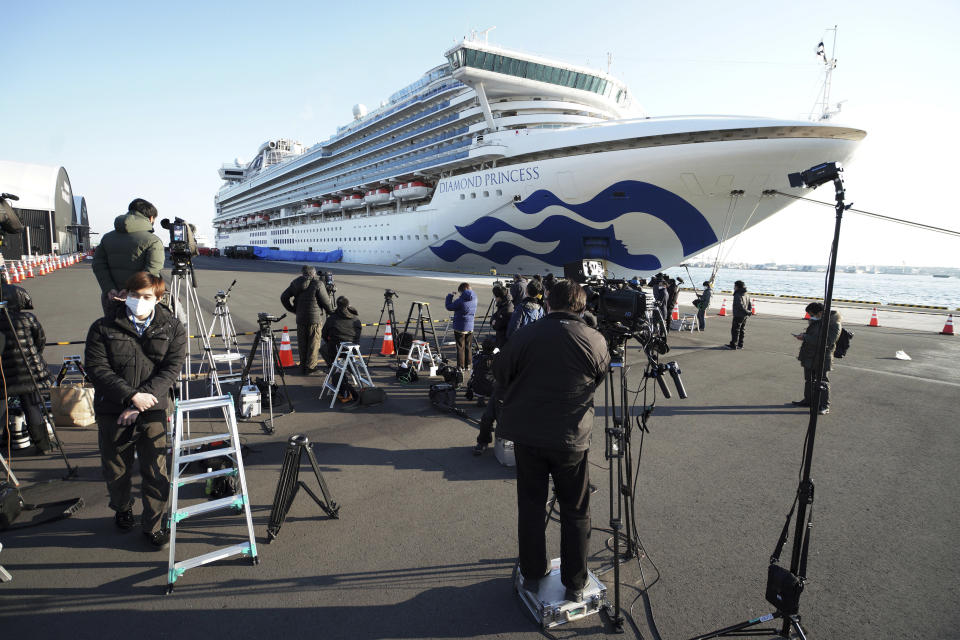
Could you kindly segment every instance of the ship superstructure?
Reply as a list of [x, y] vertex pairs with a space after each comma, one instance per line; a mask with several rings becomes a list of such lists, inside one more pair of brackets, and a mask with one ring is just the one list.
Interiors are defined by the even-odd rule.
[[605, 257], [613, 275], [650, 273], [669, 266], [765, 219], [787, 204], [764, 193], [788, 188], [786, 174], [824, 161], [846, 161], [865, 132], [828, 123], [713, 116], [644, 118], [625, 84], [606, 73], [497, 47], [472, 37], [446, 51], [447, 63], [432, 69], [369, 114], [361, 104], [354, 107], [354, 120], [326, 141], [307, 148], [285, 138], [263, 144], [252, 162], [226, 164], [219, 171], [225, 182], [216, 197], [217, 246], [246, 245], [315, 252], [342, 251], [342, 261], [470, 271], [546, 271], [581, 257]]

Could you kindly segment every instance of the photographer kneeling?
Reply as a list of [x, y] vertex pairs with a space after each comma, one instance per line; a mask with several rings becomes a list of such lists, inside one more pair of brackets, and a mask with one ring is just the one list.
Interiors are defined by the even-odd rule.
[[336, 357], [340, 344], [344, 342], [358, 344], [362, 329], [362, 325], [359, 319], [357, 310], [351, 306], [349, 301], [345, 296], [341, 296], [336, 299], [336, 310], [329, 315], [321, 331], [321, 337], [323, 344], [321, 352], [326, 364], [330, 367]]
[[580, 602], [587, 579], [587, 540], [590, 528], [589, 501], [588, 453], [594, 420], [594, 392], [605, 376], [610, 359], [606, 341], [599, 332], [587, 326], [580, 318], [586, 304], [586, 294], [577, 283], [564, 280], [556, 283], [547, 297], [551, 312], [540, 320], [515, 332], [494, 364], [494, 373], [503, 394], [503, 403], [498, 435], [515, 443], [520, 568], [527, 591], [536, 592], [541, 578], [548, 574], [544, 524], [544, 506], [548, 499], [548, 478], [552, 475], [560, 510], [561, 532], [561, 579], [567, 590], [566, 599]]
[[124, 285], [127, 295], [125, 305], [116, 309], [112, 315], [96, 320], [88, 331], [84, 360], [87, 374], [95, 389], [94, 407], [99, 431], [99, 444], [103, 472], [110, 498], [110, 507], [116, 512], [115, 525], [124, 532], [134, 527], [132, 489], [132, 468], [136, 452], [142, 479], [142, 531], [156, 548], [165, 546], [170, 538], [162, 522], [169, 493], [166, 457], [166, 411], [170, 392], [185, 361], [187, 336], [183, 326], [165, 306], [155, 304], [166, 288], [161, 277], [138, 271]]

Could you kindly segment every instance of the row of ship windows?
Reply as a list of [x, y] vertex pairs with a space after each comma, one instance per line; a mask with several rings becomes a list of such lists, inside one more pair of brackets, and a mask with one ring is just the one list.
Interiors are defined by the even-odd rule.
[[[296, 242], [321, 242], [362, 241], [375, 241], [420, 240], [430, 240], [430, 234], [408, 234], [405, 239], [403, 234], [399, 235], [387, 236], [340, 237], [300, 239], [288, 238], [275, 239], [271, 241], [277, 244], [292, 244]], [[268, 244], [268, 241], [264, 240], [255, 241], [251, 239], [250, 244]], [[431, 237], [435, 240], [440, 239], [436, 233]]]
[[[482, 191], [482, 197], [490, 197], [490, 191]], [[470, 198], [473, 199], [477, 198], [477, 192], [470, 192]], [[498, 189], [496, 191], [496, 196], [502, 196], [503, 194], [502, 190]], [[466, 200], [466, 194], [460, 194], [459, 198], [462, 200]]]

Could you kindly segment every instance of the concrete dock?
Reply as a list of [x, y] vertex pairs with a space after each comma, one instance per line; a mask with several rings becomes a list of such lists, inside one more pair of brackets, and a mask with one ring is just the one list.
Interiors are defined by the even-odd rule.
[[[373, 357], [371, 371], [390, 396], [385, 404], [344, 412], [318, 400], [322, 377], [286, 376], [296, 412], [276, 419], [277, 433], [267, 436], [259, 421], [239, 423], [248, 451], [244, 457], [258, 539], [263, 542], [288, 435], [308, 434], [342, 516], [332, 521], [301, 491], [275, 542], [258, 545], [261, 563], [235, 558], [188, 571], [165, 597], [167, 552], [153, 550], [138, 532], [117, 532], [100, 474], [96, 427], [58, 429], [66, 450], [80, 477], [61, 483], [64, 467], [60, 458], [13, 455], [13, 466], [32, 502], [83, 496], [87, 506], [71, 519], [0, 533], [0, 562], [14, 577], [0, 586], [0, 626], [4, 638], [111, 638], [132, 635], [151, 638], [542, 638], [512, 591], [511, 576], [517, 552], [514, 476], [489, 453], [477, 459], [470, 454], [478, 429], [465, 420], [433, 410], [427, 398], [428, 379], [409, 387], [396, 384], [386, 358]], [[768, 560], [795, 495], [809, 413], [789, 404], [802, 395], [802, 370], [796, 359], [803, 304], [792, 318], [761, 313], [748, 321], [745, 349], [728, 351], [730, 319], [709, 316], [705, 333], [671, 333], [668, 360], [678, 361], [690, 398], [657, 399], [637, 469], [637, 527], [646, 555], [623, 566], [623, 604], [630, 617], [626, 637], [661, 638], [687, 638], [772, 611], [763, 598]], [[816, 497], [808, 576], [800, 607], [808, 637], [890, 639], [956, 637], [960, 616], [960, 554], [952, 537], [960, 530], [958, 421], [960, 338], [882, 324], [879, 329], [850, 324], [856, 335], [847, 358], [834, 362], [831, 414], [819, 418], [813, 462]], [[299, 272], [297, 264], [197, 258], [198, 291], [209, 322], [215, 292], [238, 280], [229, 303], [239, 332], [256, 330], [256, 312], [282, 313], [278, 295]], [[25, 283], [50, 342], [80, 340], [100, 312], [99, 291], [87, 262]], [[457, 286], [451, 277], [333, 265], [339, 294], [348, 296], [366, 324], [378, 321], [385, 287], [398, 291], [397, 316], [402, 323], [413, 300], [429, 300], [436, 319], [447, 318], [442, 297]], [[590, 565], [611, 590], [607, 463], [603, 455], [603, 388], [599, 389], [591, 462], [593, 530]], [[185, 555], [239, 540], [241, 519], [226, 514], [181, 524]], [[554, 629], [556, 637], [601, 638], [607, 633], [599, 616]], [[46, 361], [56, 370], [64, 356], [83, 353], [82, 345], [48, 347]], [[642, 354], [633, 346], [629, 350], [631, 389], [641, 384]], [[554, 555], [558, 555], [559, 526], [551, 522], [547, 532]], [[489, 288], [477, 283], [480, 311], [490, 302]], [[483, 411], [460, 397], [459, 402], [475, 418]], [[366, 354], [373, 329], [365, 327], [363, 345]], [[912, 356], [910, 362], [894, 358], [898, 349]], [[640, 433], [634, 429], [634, 453], [640, 449]], [[305, 467], [300, 479], [316, 487]]]

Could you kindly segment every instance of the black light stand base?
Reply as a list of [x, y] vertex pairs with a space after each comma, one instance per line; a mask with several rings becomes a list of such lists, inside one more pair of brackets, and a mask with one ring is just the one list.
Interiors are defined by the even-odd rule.
[[783, 629], [775, 627], [763, 628], [752, 628], [758, 625], [781, 618], [785, 620], [785, 627], [794, 631], [798, 639], [806, 640], [806, 636], [800, 623], [800, 615], [793, 615], [785, 618], [781, 612], [774, 612], [760, 617], [748, 620], [689, 639], [692, 640], [705, 640], [728, 636], [740, 636], [788, 638], [792, 635], [783, 635]]
[[[267, 543], [278, 537], [280, 529], [301, 486], [330, 518], [339, 519], [340, 506], [333, 500], [329, 491], [307, 437], [302, 434], [295, 434], [289, 439], [271, 512], [267, 532]], [[304, 453], [307, 455], [323, 496], [322, 500], [298, 478]]]

